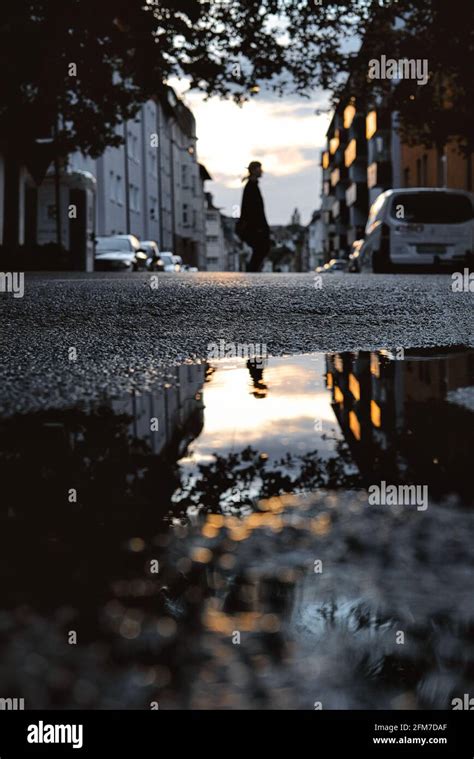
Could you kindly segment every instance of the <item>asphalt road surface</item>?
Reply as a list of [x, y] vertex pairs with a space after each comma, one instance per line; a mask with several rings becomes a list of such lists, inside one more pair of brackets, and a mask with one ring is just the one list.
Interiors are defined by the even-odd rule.
[[473, 293], [452, 291], [451, 275], [324, 275], [322, 288], [316, 288], [313, 274], [158, 274], [158, 287], [152, 287], [151, 274], [26, 274], [24, 298], [14, 298], [11, 293], [0, 293], [0, 412], [7, 414], [39, 408], [62, 407], [112, 394], [148, 389], [173, 362], [194, 358], [206, 358], [209, 342], [262, 343], [272, 355], [318, 351], [460, 345], [474, 345]]

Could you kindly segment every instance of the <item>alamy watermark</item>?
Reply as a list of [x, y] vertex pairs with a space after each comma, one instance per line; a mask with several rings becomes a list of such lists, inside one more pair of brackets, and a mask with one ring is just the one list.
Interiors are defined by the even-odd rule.
[[474, 292], [474, 272], [470, 272], [469, 268], [464, 268], [463, 272], [454, 272], [452, 275], [452, 279], [451, 288], [453, 292]]
[[39, 722], [28, 725], [27, 731], [27, 742], [31, 744], [71, 744], [73, 749], [81, 749], [83, 746], [83, 724], [45, 724], [41, 719]]
[[371, 485], [368, 489], [369, 496], [368, 501], [369, 505], [408, 506], [416, 506], [418, 511], [425, 511], [428, 507], [428, 485], [399, 485], [387, 484], [386, 481], [381, 481], [379, 485]]
[[22, 298], [24, 295], [24, 272], [0, 272], [0, 293], [12, 293], [14, 298]]
[[242, 358], [254, 361], [257, 367], [263, 368], [268, 357], [268, 353], [266, 344], [258, 343], [243, 343], [227, 342], [222, 339], [217, 342], [209, 343], [207, 347], [207, 355], [209, 360], [227, 358]]
[[389, 58], [385, 55], [381, 55], [380, 59], [373, 59], [369, 60], [368, 79], [381, 79], [396, 80], [411, 79], [416, 80], [418, 85], [427, 85], [429, 78], [428, 59], [393, 59]]
[[451, 704], [453, 710], [474, 710], [474, 698], [470, 697], [470, 694], [464, 693], [462, 698], [457, 697], [452, 699]]
[[25, 703], [24, 698], [14, 698], [0, 698], [0, 710], [5, 710], [9, 711], [18, 710], [25, 710]]

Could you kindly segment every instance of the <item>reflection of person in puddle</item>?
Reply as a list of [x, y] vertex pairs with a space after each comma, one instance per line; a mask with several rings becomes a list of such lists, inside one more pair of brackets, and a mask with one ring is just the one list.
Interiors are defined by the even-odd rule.
[[249, 371], [252, 381], [254, 389], [252, 393], [255, 398], [266, 398], [268, 391], [268, 386], [263, 381], [264, 363], [262, 359], [249, 359], [246, 365]]

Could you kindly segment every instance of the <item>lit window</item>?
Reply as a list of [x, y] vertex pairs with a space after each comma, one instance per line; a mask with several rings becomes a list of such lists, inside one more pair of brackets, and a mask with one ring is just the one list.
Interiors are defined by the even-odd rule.
[[381, 410], [377, 403], [372, 400], [371, 403], [371, 418], [372, 422], [375, 427], [380, 428], [381, 426]]
[[349, 129], [353, 121], [354, 117], [356, 113], [356, 107], [351, 103], [345, 108], [344, 113], [343, 120], [344, 124], [344, 128]]
[[349, 388], [353, 396], [357, 401], [360, 400], [360, 386], [359, 382], [356, 377], [352, 374], [350, 374], [349, 377]]
[[377, 111], [372, 111], [367, 114], [366, 120], [366, 138], [369, 139], [376, 133], [377, 129]]
[[357, 149], [356, 140], [352, 139], [346, 149], [344, 154], [345, 158], [345, 166], [348, 167], [356, 160], [357, 154]]
[[349, 411], [349, 426], [354, 436], [359, 441], [361, 437], [361, 429], [359, 421], [354, 411]]

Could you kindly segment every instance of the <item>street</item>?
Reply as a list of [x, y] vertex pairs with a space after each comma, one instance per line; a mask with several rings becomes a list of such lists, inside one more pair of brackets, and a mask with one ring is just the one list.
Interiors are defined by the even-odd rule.
[[318, 288], [314, 275], [178, 274], [27, 274], [22, 298], [5, 291], [0, 300], [2, 327], [0, 378], [0, 480], [3, 494], [0, 560], [3, 577], [4, 658], [0, 671], [7, 695], [20, 689], [26, 708], [147, 709], [262, 709], [444, 709], [471, 685], [465, 619], [472, 618], [471, 545], [473, 500], [469, 463], [474, 441], [472, 378], [472, 294], [452, 291], [450, 275], [324, 275]]
[[314, 274], [279, 275], [209, 274], [158, 275], [158, 288], [151, 287], [151, 274], [26, 274], [24, 298], [16, 299], [5, 293], [0, 299], [1, 330], [0, 407], [3, 413], [70, 406], [77, 402], [149, 388], [166, 365], [192, 358], [206, 359], [210, 344], [220, 340], [265, 345], [270, 356], [315, 351], [473, 345], [472, 292], [453, 292], [451, 275], [325, 275], [320, 289], [314, 287]]

